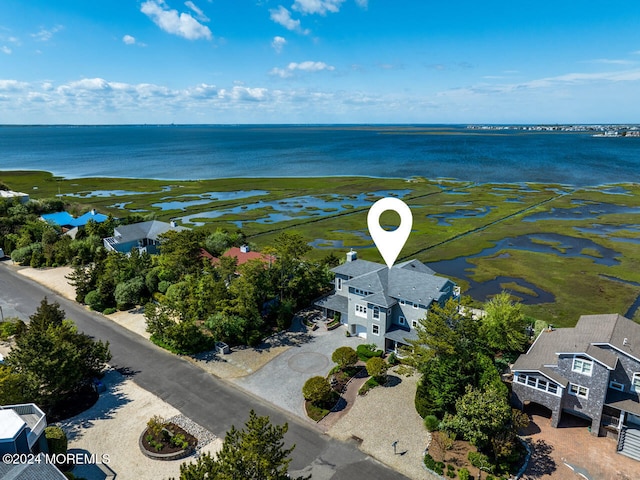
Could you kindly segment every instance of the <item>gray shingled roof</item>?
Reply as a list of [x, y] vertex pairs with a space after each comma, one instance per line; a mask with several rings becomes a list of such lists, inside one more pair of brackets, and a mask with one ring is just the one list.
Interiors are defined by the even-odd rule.
[[427, 306], [434, 300], [439, 300], [443, 295], [442, 288], [450, 281], [443, 277], [439, 277], [432, 274], [409, 270], [405, 268], [392, 268], [389, 273], [388, 290], [387, 295]]
[[640, 397], [637, 393], [616, 391], [612, 389], [608, 389], [605, 404], [615, 408], [629, 412], [640, 416]]
[[3, 480], [65, 480], [66, 478], [55, 466], [42, 460], [39, 464], [35, 462], [32, 464], [25, 463], [19, 464], [7, 464], [0, 462], [0, 478]]
[[422, 273], [433, 274], [437, 273], [426, 265], [418, 260], [414, 259], [399, 264], [394, 267], [417, 271]]
[[382, 269], [387, 269], [387, 266], [377, 263], [359, 259], [352, 261], [348, 261], [332, 269], [333, 272], [345, 275], [352, 277], [356, 277]]
[[347, 297], [340, 295], [334, 294], [322, 298], [318, 300], [313, 304], [319, 307], [325, 308], [340, 312], [347, 315], [348, 309], [348, 301]]
[[431, 269], [418, 260], [413, 260], [399, 264], [389, 269], [384, 265], [363, 260], [355, 260], [343, 264], [333, 269], [334, 272], [352, 277], [348, 283], [349, 287], [357, 288], [375, 294], [382, 294], [374, 300], [368, 300], [378, 305], [390, 306], [396, 303], [389, 299], [402, 299], [428, 307], [434, 300], [438, 301], [444, 294], [441, 289], [450, 281], [445, 278], [434, 275]]
[[388, 308], [396, 304], [397, 302], [396, 300], [382, 293], [375, 293], [364, 297], [364, 300], [375, 305], [383, 307]]
[[[528, 371], [541, 371], [541, 367], [545, 365], [557, 365], [557, 353], [576, 354], [586, 354], [611, 369], [615, 368], [618, 359], [614, 352], [603, 349], [599, 345], [611, 345], [636, 357], [632, 349], [634, 345], [640, 347], [640, 325], [618, 314], [610, 314], [606, 315], [582, 315], [574, 328], [566, 328], [550, 331], [543, 331], [539, 336], [526, 354], [520, 356], [514, 365], [513, 370]], [[628, 345], [623, 345], [626, 337]]]
[[155, 220], [120, 226], [116, 228], [118, 235], [116, 238], [119, 243], [125, 243], [147, 238], [148, 239], [157, 240], [160, 235], [172, 230], [178, 231], [189, 230], [188, 228], [180, 226], [173, 227], [168, 223]]
[[389, 329], [385, 335], [385, 338], [404, 344], [409, 345], [408, 341], [418, 339], [418, 333], [414, 330], [406, 330], [398, 326], [394, 325]]

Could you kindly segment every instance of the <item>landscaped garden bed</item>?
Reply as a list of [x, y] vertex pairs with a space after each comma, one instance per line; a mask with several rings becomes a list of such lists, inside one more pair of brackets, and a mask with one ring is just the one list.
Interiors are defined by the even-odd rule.
[[174, 460], [186, 457], [192, 453], [197, 445], [198, 441], [195, 437], [176, 424], [166, 421], [160, 417], [154, 416], [149, 421], [145, 430], [142, 434], [139, 442], [142, 452], [148, 457], [159, 460]]

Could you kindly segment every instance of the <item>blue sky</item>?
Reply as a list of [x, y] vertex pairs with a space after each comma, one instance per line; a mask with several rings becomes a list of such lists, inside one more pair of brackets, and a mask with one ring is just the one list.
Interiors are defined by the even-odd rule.
[[84, 124], [123, 123], [630, 123], [640, 122], [640, 2], [626, 2], [613, 6], [601, 1], [564, 2], [559, 0], [530, 2], [459, 0], [455, 2], [424, 0], [113, 0], [109, 1], [41, 0], [1, 0], [0, 5], [0, 124], [63, 123]]

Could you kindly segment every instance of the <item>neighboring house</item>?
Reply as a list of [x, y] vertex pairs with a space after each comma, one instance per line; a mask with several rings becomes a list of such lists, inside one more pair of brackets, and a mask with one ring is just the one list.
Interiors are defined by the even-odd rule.
[[108, 218], [108, 216], [97, 212], [94, 208], [77, 218], [65, 211], [46, 214], [44, 214], [39, 218], [44, 221], [61, 227], [64, 233], [74, 238], [80, 228], [84, 227], [91, 219], [97, 223], [104, 223]]
[[42, 453], [32, 459], [31, 463], [17, 463], [5, 464], [0, 462], [0, 478], [4, 480], [67, 480], [67, 477], [52, 463], [48, 461]]
[[640, 325], [620, 315], [582, 315], [574, 328], [548, 329], [542, 331], [527, 353], [520, 356], [512, 368], [514, 375], [512, 390], [512, 402], [521, 409], [530, 402], [541, 405], [551, 410], [551, 425], [557, 427], [564, 413], [588, 419], [591, 423], [591, 434], [618, 437], [618, 448], [621, 452], [640, 460]]
[[23, 204], [29, 201], [29, 195], [25, 193], [12, 191], [10, 190], [0, 190], [0, 198], [9, 199], [14, 199], [12, 198], [18, 199], [19, 202]]
[[[258, 260], [270, 266], [274, 264], [276, 260], [274, 256], [252, 251], [248, 245], [243, 245], [240, 247], [233, 247], [224, 252], [221, 256], [226, 257], [235, 258], [238, 266], [239, 266], [251, 260]], [[220, 261], [219, 257], [215, 257], [202, 248], [202, 256], [209, 259], [213, 265], [218, 265]]]
[[44, 431], [47, 425], [46, 418], [44, 412], [34, 404], [21, 404], [19, 405], [0, 406], [0, 455], [8, 453], [13, 454], [24, 454], [46, 452], [48, 451], [46, 439], [44, 435]]
[[168, 223], [155, 220], [120, 226], [114, 228], [114, 236], [102, 239], [106, 250], [115, 251], [128, 254], [132, 249], [136, 248], [142, 252], [146, 252], [150, 254], [154, 254], [158, 252], [159, 238], [161, 235], [170, 231], [178, 231], [189, 230], [189, 228], [178, 226], [174, 222]]
[[381, 350], [397, 352], [399, 347], [417, 338], [416, 327], [420, 319], [424, 318], [433, 303], [443, 304], [448, 298], [459, 296], [459, 290], [453, 282], [447, 278], [436, 276], [434, 271], [418, 260], [413, 260], [395, 265], [390, 269], [383, 264], [357, 259], [356, 252], [352, 251], [347, 254], [347, 262], [332, 269], [335, 274], [334, 293], [315, 302], [328, 318], [339, 312], [342, 323], [346, 325], [350, 334], [360, 336], [377, 345]]

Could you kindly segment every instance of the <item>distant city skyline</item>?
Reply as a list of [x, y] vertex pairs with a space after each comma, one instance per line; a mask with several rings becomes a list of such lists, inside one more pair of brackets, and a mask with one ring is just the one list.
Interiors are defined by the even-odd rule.
[[505, 1], [397, 2], [386, 0], [134, 0], [116, 2], [4, 0], [0, 3], [0, 124], [10, 124], [273, 123], [277, 124], [364, 123], [445, 123], [522, 124], [551, 123], [640, 123], [640, 3], [632, 2], [615, 7], [589, 0], [578, 3], [542, 0], [530, 5]]

